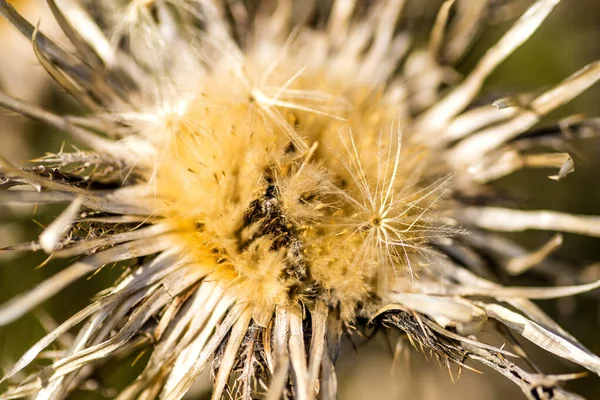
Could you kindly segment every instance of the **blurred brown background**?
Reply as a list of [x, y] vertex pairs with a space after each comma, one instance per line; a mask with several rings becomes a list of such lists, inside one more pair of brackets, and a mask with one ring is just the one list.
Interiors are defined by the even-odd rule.
[[[392, 350], [396, 344], [394, 337], [388, 339], [378, 338], [365, 345], [357, 338], [354, 346], [346, 342], [338, 364], [340, 399], [486, 399], [525, 398], [519, 389], [503, 378], [482, 367], [483, 376], [464, 369], [459, 380], [454, 369], [454, 384], [446, 369], [422, 354], [407, 348], [410, 360], [402, 359], [392, 368]], [[600, 58], [600, 0], [563, 0], [539, 31], [491, 76], [481, 96], [492, 100], [510, 93], [531, 91], [550, 87], [588, 63]], [[499, 185], [523, 200], [525, 208], [545, 208], [584, 214], [600, 214], [600, 140], [588, 139], [574, 143], [571, 152], [575, 160], [576, 171], [565, 180], [557, 182], [546, 179], [546, 171], [522, 171], [502, 180]], [[0, 90], [43, 106], [57, 113], [71, 111], [75, 108], [70, 99], [45, 77], [43, 70], [36, 62], [29, 44], [0, 18]], [[47, 314], [59, 323], [88, 303], [90, 297], [111, 283], [120, 272], [106, 267], [99, 274], [66, 290], [43, 306], [42, 310], [0, 330], [0, 370], [9, 366], [30, 346], [46, 332], [40, 321]], [[59, 151], [64, 136], [46, 127], [0, 111], [0, 154], [16, 162], [43, 155], [45, 151]], [[600, 295], [578, 296], [577, 301], [546, 301], [539, 303], [596, 354], [600, 354]], [[32, 268], [45, 260], [42, 254], [0, 254], [0, 303], [58, 271], [63, 265], [52, 262], [40, 269]], [[61, 207], [24, 207], [0, 211], [0, 246], [32, 239], [60, 212]], [[468, 57], [458, 65], [459, 72], [466, 73], [490, 44], [494, 43], [531, 1], [492, 0], [499, 11]], [[600, 259], [600, 239], [566, 234], [563, 246], [555, 255], [582, 268]], [[600, 117], [600, 85], [597, 85], [549, 117], [554, 120], [577, 113]], [[442, 1], [409, 0], [408, 17], [427, 32]], [[11, 2], [34, 23], [41, 19], [41, 29], [49, 33], [57, 32], [44, 3], [37, 0]], [[143, 361], [131, 367], [132, 360], [123, 360], [106, 368], [101, 379], [107, 385], [121, 385], [134, 377]], [[600, 378], [590, 376], [571, 383], [569, 388], [589, 399], [600, 398]], [[548, 372], [563, 373], [581, 371], [549, 356], [532, 352], [534, 360]], [[519, 235], [522, 242], [534, 249], [550, 238], [548, 231]], [[75, 398], [103, 398], [97, 393], [77, 393]]]

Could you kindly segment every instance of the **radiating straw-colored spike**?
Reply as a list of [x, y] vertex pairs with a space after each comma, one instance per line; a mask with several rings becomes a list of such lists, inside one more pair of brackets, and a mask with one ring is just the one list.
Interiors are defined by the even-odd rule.
[[[289, 367], [288, 342], [289, 325], [288, 320], [288, 314], [285, 308], [281, 307], [277, 307], [275, 313], [272, 332], [268, 337], [270, 337], [269, 344], [273, 344], [273, 351], [275, 360], [271, 360], [269, 363], [273, 377], [269, 385], [267, 393], [266, 400], [280, 400], [285, 389], [288, 378]], [[272, 355], [267, 354], [267, 359], [273, 359]], [[265, 346], [265, 351], [269, 350]]]
[[539, 114], [544, 115], [571, 100], [600, 80], [600, 60], [593, 62], [582, 68], [559, 84], [558, 86], [544, 93], [534, 100], [530, 105], [533, 110]]
[[[497, 354], [500, 354], [507, 357], [517, 357], [516, 355], [506, 350], [489, 345], [480, 342], [474, 338], [465, 337], [468, 335], [455, 333], [440, 326], [436, 323], [430, 320], [426, 319], [421, 319], [421, 323], [435, 332], [446, 337], [459, 342], [466, 344], [470, 344], [476, 346], [480, 348], [489, 350]], [[383, 308], [388, 310], [392, 310], [395, 308], [391, 305], [389, 308], [385, 307]]]
[[600, 78], [600, 61], [596, 61], [584, 67], [553, 88], [547, 91], [528, 104], [527, 108], [520, 109], [514, 117], [505, 123], [491, 127], [468, 138], [457, 145], [449, 154], [448, 159], [457, 168], [465, 167], [475, 162], [491, 151], [533, 126], [545, 115], [556, 108], [570, 101], [597, 82]]
[[[102, 395], [106, 397], [110, 397], [114, 396], [114, 392], [110, 387], [94, 386], [90, 387], [90, 380], [94, 384], [94, 370], [95, 364], [84, 366], [80, 371], [76, 371], [65, 377], [64, 382], [60, 391], [56, 392], [54, 396], [49, 400], [61, 400], [69, 396], [76, 387], [83, 388], [88, 388], [96, 390], [100, 390]], [[122, 346], [111, 356], [118, 360], [123, 360], [132, 355], [137, 355], [137, 358], [141, 357], [145, 352], [147, 348], [151, 345], [151, 339], [147, 336], [140, 335], [133, 338], [128, 342]], [[100, 368], [108, 363], [103, 360], [99, 360], [97, 364]], [[146, 400], [153, 400], [157, 397], [155, 397]]]
[[228, 313], [222, 323], [218, 326], [210, 339], [203, 348], [201, 352], [190, 368], [171, 391], [166, 386], [161, 397], [167, 400], [178, 400], [182, 398], [189, 389], [200, 374], [215, 351], [235, 323], [244, 311], [243, 306], [234, 306]]
[[31, 241], [29, 242], [19, 243], [2, 247], [0, 247], [0, 252], [6, 251], [9, 252], [13, 252], [32, 251], [32, 252], [41, 250], [42, 249], [38, 241]]
[[101, 292], [98, 296], [100, 301], [106, 300], [108, 298], [117, 298], [125, 296], [145, 287], [152, 285], [157, 282], [166, 278], [172, 273], [186, 264], [186, 261], [181, 259], [181, 248], [178, 246], [172, 246], [167, 250], [162, 252], [137, 268], [116, 283], [115, 287], [109, 289], [105, 292]]
[[312, 319], [312, 335], [309, 359], [307, 392], [309, 398], [316, 398], [317, 379], [319, 378], [323, 355], [325, 351], [325, 342], [326, 328], [328, 313], [328, 307], [323, 301], [317, 301], [314, 308], [311, 313]]
[[486, 229], [498, 231], [512, 232], [521, 231], [532, 229], [537, 230], [548, 230], [573, 233], [590, 236], [600, 237], [600, 217], [596, 216], [578, 215], [546, 210], [527, 211], [497, 207], [465, 207], [457, 212], [457, 218], [461, 221]]
[[231, 372], [239, 352], [240, 346], [245, 336], [253, 313], [249, 310], [245, 310], [233, 326], [226, 346], [223, 355], [220, 360], [218, 372], [215, 380], [211, 397], [212, 400], [219, 400], [222, 395], [230, 377]]
[[251, 331], [249, 330], [243, 345], [242, 351], [238, 356], [238, 358], [243, 360], [239, 369], [239, 376], [237, 379], [237, 384], [239, 388], [238, 392], [243, 399], [251, 399], [252, 397], [254, 382], [256, 382], [256, 367], [260, 368], [265, 366], [263, 365], [256, 356], [257, 349], [260, 349], [259, 344], [259, 339], [262, 333], [264, 333], [264, 329], [257, 329], [254, 326]]
[[331, 14], [328, 21], [327, 30], [331, 42], [337, 45], [347, 36], [347, 32], [349, 28], [352, 13], [356, 6], [356, 0], [335, 0], [332, 7]]
[[[548, 329], [566, 338], [572, 343], [578, 347], [585, 350], [585, 347], [580, 344], [576, 339], [559, 325], [534, 303], [526, 299], [518, 298], [497, 298], [497, 300], [505, 302], [526, 315], [530, 319]], [[501, 285], [491, 282], [476, 275], [472, 272], [462, 267], [458, 266], [446, 259], [435, 257], [435, 262], [430, 265], [443, 275], [452, 280], [456, 280], [459, 284], [467, 286], [496, 289], [502, 287]]]
[[198, 314], [198, 310], [202, 310], [206, 309], [205, 314], [212, 310], [211, 304], [208, 302], [211, 294], [216, 286], [215, 282], [202, 282], [192, 295], [192, 298], [186, 302], [155, 347], [144, 370], [132, 384], [119, 393], [115, 400], [132, 400], [140, 397], [140, 392], [146, 388], [154, 379], [158, 382], [163, 382], [164, 377], [160, 375], [166, 373], [165, 365], [169, 364], [177, 357], [176, 348], [178, 341], [182, 339], [181, 335], [188, 326], [193, 318]]
[[523, 150], [544, 147], [552, 147], [556, 143], [556, 139], [561, 138], [567, 138], [571, 140], [587, 138], [597, 138], [600, 134], [600, 118], [586, 118], [581, 114], [574, 114], [561, 119], [549, 129], [542, 127], [539, 130], [535, 129], [522, 137], [517, 137], [514, 144]]
[[161, 218], [147, 217], [149, 216], [129, 215], [105, 216], [88, 216], [78, 219], [77, 222], [93, 222], [111, 224], [118, 224], [141, 223], [153, 223], [157, 222]]
[[569, 360], [582, 366], [599, 375], [600, 375], [600, 358], [590, 352], [577, 347], [565, 339], [548, 331], [540, 326], [517, 313], [497, 304], [487, 304], [481, 303], [481, 305], [489, 316], [501, 322], [524, 337], [540, 347], [564, 359]]
[[[5, 0], [0, 0], [0, 13], [16, 28], [27, 38], [31, 38], [35, 28], [25, 19], [20, 15], [12, 5]], [[40, 33], [40, 46], [55, 60], [62, 60], [62, 62], [69, 64], [74, 64], [79, 62], [79, 59], [70, 53], [64, 50], [44, 35]], [[85, 73], [90, 73], [90, 67], [86, 65], [85, 68]]]
[[[280, 38], [288, 36], [289, 28], [292, 22], [293, 8], [293, 4], [291, 0], [282, 0], [276, 3], [276, 8], [270, 17], [264, 21], [266, 28], [268, 28], [267, 32], [274, 37], [278, 37]], [[313, 5], [309, 3], [307, 9], [309, 9]]]
[[86, 44], [93, 49], [93, 52], [99, 56], [103, 63], [111, 67], [115, 62], [115, 51], [106, 37], [98, 26], [89, 15], [82, 7], [79, 1], [67, 0], [61, 0], [62, 7], [62, 11], [69, 22]]
[[[103, 68], [103, 63], [101, 59], [91, 46], [80, 35], [78, 29], [75, 29], [76, 26], [71, 24], [54, 0], [46, 0], [47, 3], [54, 17], [67, 37], [88, 63], [95, 68]], [[78, 24], [81, 24], [83, 21], [79, 19]]]
[[174, 227], [164, 223], [157, 223], [144, 228], [134, 230], [130, 231], [83, 241], [56, 250], [56, 247], [53, 253], [54, 256], [60, 258], [67, 258], [83, 254], [100, 247], [111, 246], [122, 243], [160, 235], [173, 231]]
[[[367, 81], [378, 73], [378, 69], [386, 58], [392, 56], [393, 45], [394, 41], [394, 31], [398, 20], [405, 6], [406, 0], [392, 0], [385, 3], [378, 3], [382, 5], [382, 9], [377, 15], [378, 17], [374, 24], [375, 30], [373, 37], [373, 41], [367, 53], [364, 57], [362, 63], [358, 72], [358, 76], [362, 77], [361, 81]], [[399, 58], [399, 54], [395, 54], [394, 57]], [[403, 46], [399, 46], [399, 50], [402, 50]]]
[[156, 381], [152, 383], [147, 387], [145, 389], [137, 398], [137, 400], [154, 400], [158, 398], [162, 389], [162, 382], [159, 378]]
[[450, 64], [454, 64], [460, 60], [472, 43], [479, 27], [485, 19], [485, 14], [488, 9], [489, 3], [483, 1], [474, 2], [471, 0], [458, 0], [455, 7], [456, 15], [450, 28], [447, 34], [448, 39], [442, 50], [442, 60]]
[[474, 333], [481, 329], [482, 324], [485, 322], [486, 318], [485, 312], [471, 302], [458, 298], [449, 298], [418, 293], [392, 293], [388, 295], [390, 300], [404, 306], [409, 309], [419, 312], [428, 316], [434, 320], [440, 326], [445, 327], [451, 323], [455, 323], [458, 332], [465, 335]]
[[[29, 395], [37, 394], [37, 392], [44, 388], [51, 390], [55, 390], [55, 385], [49, 386], [50, 383], [62, 380], [62, 377], [69, 373], [69, 370], [56, 371], [55, 367], [65, 366], [65, 359], [60, 359], [51, 366], [47, 367], [7, 393], [11, 394], [12, 398], [22, 397], [26, 393]], [[138, 293], [129, 300], [120, 305], [115, 313], [105, 312], [96, 315], [84, 328], [78, 335], [75, 347], [79, 348], [81, 344], [86, 344], [92, 333], [97, 334], [98, 328], [108, 326], [106, 325], [115, 326], [110, 323], [110, 319], [117, 313], [117, 322], [120, 322], [125, 314], [130, 311], [132, 305], [142, 299], [147, 293]], [[79, 353], [77, 358], [73, 359], [71, 364], [84, 361], [83, 366], [87, 360], [81, 360], [81, 353]], [[110, 316], [106, 322], [101, 321], [108, 316]], [[83, 342], [78, 339], [86, 339]], [[94, 329], [87, 329], [94, 326]], [[121, 313], [118, 312], [121, 308]]]
[[484, 159], [481, 163], [476, 164], [470, 167], [468, 171], [476, 182], [483, 183], [498, 179], [503, 177], [523, 168], [558, 168], [557, 174], [547, 177], [550, 179], [558, 181], [574, 171], [574, 163], [571, 157], [568, 153], [552, 153], [522, 154], [515, 150], [510, 149], [499, 155], [494, 154], [490, 156], [491, 160]]
[[476, 319], [484, 318], [484, 311], [468, 302], [419, 293], [390, 293], [388, 297], [392, 300], [406, 307], [430, 316], [435, 319], [442, 318], [447, 318], [453, 321], [460, 322], [470, 322]]
[[196, 291], [197, 287], [195, 287], [190, 290], [186, 292], [182, 295], [174, 297], [172, 302], [167, 306], [160, 317], [152, 335], [155, 342], [161, 342], [166, 331], [170, 331], [170, 329], [183, 305], [189, 298], [193, 294], [191, 293]]
[[80, 87], [75, 84], [58, 68], [52, 62], [39, 47], [37, 40], [38, 28], [36, 28], [31, 39], [34, 53], [40, 64], [50, 76], [53, 79], [70, 95], [78, 102], [90, 111], [100, 111], [100, 109], [96, 103]]
[[79, 196], [55, 219], [52, 222], [39, 237], [39, 242], [42, 249], [48, 254], [52, 254], [68, 228], [72, 225], [78, 213], [79, 213], [82, 202], [82, 197]]
[[545, 393], [551, 390], [553, 399], [558, 400], [584, 400], [583, 398], [572, 393], [567, 392], [560, 387], [561, 380], [551, 376], [531, 373], [525, 371], [509, 360], [485, 349], [478, 348], [475, 346], [464, 345], [465, 348], [468, 352], [468, 358], [478, 361], [503, 375], [521, 388], [524, 394], [530, 399], [540, 398]]
[[500, 298], [504, 300], [511, 298], [534, 299], [534, 300], [551, 299], [573, 296], [592, 291], [600, 287], [600, 280], [586, 284], [567, 286], [541, 287], [501, 287], [489, 288], [463, 286], [441, 287], [440, 290], [425, 290], [426, 293], [438, 295], [451, 296], [460, 296], [464, 297], [475, 296]]
[[337, 40], [340, 46], [339, 53], [333, 57], [333, 65], [345, 66], [349, 59], [358, 62], [360, 55], [366, 53], [368, 45], [371, 41], [377, 18], [377, 11], [381, 9], [381, 5], [372, 8], [366, 16], [356, 22], [356, 24], [349, 29], [347, 38], [340, 38]]
[[119, 146], [112, 142], [102, 138], [91, 132], [70, 123], [66, 119], [51, 113], [35, 106], [16, 99], [0, 92], [0, 106], [14, 112], [29, 118], [46, 124], [54, 127], [72, 136], [73, 138], [82, 142], [97, 150], [105, 151], [111, 154], [121, 155], [128, 158], [131, 156], [123, 153], [123, 149]]
[[319, 389], [319, 395], [322, 400], [333, 400], [337, 399], [337, 380], [333, 363], [326, 352], [322, 360], [321, 375]]
[[313, 398], [307, 391], [308, 389], [308, 374], [307, 365], [301, 314], [292, 311], [288, 313], [289, 321], [289, 353], [294, 375], [294, 387], [296, 399], [301, 400], [307, 400]]
[[437, 60], [440, 54], [444, 40], [444, 32], [446, 28], [450, 14], [450, 10], [456, 0], [446, 0], [442, 5], [436, 17], [436, 19], [430, 35], [429, 45], [428, 49], [433, 59]]
[[103, 265], [110, 263], [148, 255], [166, 250], [171, 246], [170, 241], [161, 236], [123, 244], [85, 258], [45, 280], [28, 292], [14, 297], [0, 306], [0, 326], [6, 325], [20, 317], [76, 280], [94, 271]]
[[233, 299], [224, 296], [223, 291], [217, 286], [205, 294], [208, 297], [199, 309], [198, 307], [195, 314], [186, 328], [184, 335], [179, 339], [173, 352], [176, 358], [169, 379], [175, 385], [180, 378], [186, 373], [201, 352], [203, 347], [209, 339], [212, 331], [223, 317], [232, 304]]
[[[97, 313], [80, 329], [74, 342], [67, 351], [65, 355], [61, 359], [66, 358], [82, 350], [93, 336], [98, 330], [100, 326], [110, 314], [110, 313], [115, 307], [112, 305]], [[66, 377], [62, 377], [43, 387], [36, 397], [36, 400], [41, 400], [49, 398], [57, 398], [63, 390], [60, 389], [68, 385], [71, 380]], [[67, 378], [66, 383], [64, 378]]]
[[454, 118], [443, 131], [433, 133], [428, 136], [423, 136], [423, 141], [432, 146], [443, 146], [448, 144], [453, 141], [461, 139], [481, 129], [508, 119], [514, 116], [520, 110], [516, 107], [511, 107], [499, 110], [495, 105], [486, 105], [485, 106], [474, 108], [463, 113]]
[[[199, 329], [203, 321], [207, 320], [210, 312], [214, 307], [222, 295], [222, 291], [216, 287], [216, 283], [207, 281], [203, 281], [193, 295], [191, 300], [186, 304], [181, 312], [182, 318], [178, 319], [177, 323], [171, 324], [169, 327], [168, 335], [158, 343], [153, 353], [149, 362], [154, 362], [158, 365], [163, 357], [169, 356], [168, 349], [181, 343], [181, 334], [187, 329], [193, 330], [194, 328]], [[205, 315], [198, 318], [200, 313]], [[204, 311], [203, 307], [207, 308]]]
[[[79, 192], [55, 190], [39, 192], [19, 190], [12, 190], [8, 191], [0, 191], [0, 204], [48, 204], [72, 202], [78, 196]], [[150, 215], [150, 209], [141, 204], [133, 204], [133, 202], [129, 204], [111, 198], [105, 193], [83, 192], [82, 197], [82, 204], [87, 207], [100, 211], [117, 214], [144, 215]]]
[[538, 264], [549, 256], [554, 251], [562, 245], [563, 237], [561, 234], [556, 234], [542, 246], [538, 249], [530, 253], [510, 259], [505, 265], [504, 268], [511, 276], [519, 275], [527, 271], [532, 267]]
[[[49, 190], [56, 190], [69, 193], [85, 193], [86, 191], [63, 182], [51, 180], [35, 174], [34, 173], [18, 169], [7, 166], [3, 166], [1, 170], [7, 177], [9, 179], [17, 178], [19, 184], [27, 184], [39, 191], [43, 189]], [[7, 162], [3, 163], [7, 165]]]
[[170, 301], [171, 297], [166, 291], [159, 288], [156, 292], [151, 295], [140, 307], [136, 308], [128, 319], [126, 324], [122, 327], [116, 335], [103, 342], [84, 349], [72, 355], [53, 364], [50, 368], [51, 376], [50, 380], [57, 379], [79, 369], [85, 365], [95, 360], [103, 358], [115, 352], [138, 332], [142, 325], [161, 310]]
[[265, 400], [279, 400], [281, 399], [286, 386], [286, 383], [288, 379], [289, 365], [289, 357], [286, 355], [279, 358], [278, 362], [273, 375], [270, 381]]
[[[155, 291], [147, 296], [148, 292], [140, 293], [144, 299], [141, 305], [131, 312], [124, 326], [120, 328], [117, 334], [104, 341], [104, 335], [99, 335], [94, 341], [91, 346], [55, 363], [51, 369], [52, 376], [48, 380], [60, 379], [70, 373], [80, 369], [91, 362], [108, 356], [119, 351], [133, 337], [148, 320], [162, 310], [171, 301], [173, 297], [183, 292], [196, 283], [202, 275], [198, 270], [187, 274], [180, 271], [165, 278], [161, 285], [157, 285]], [[133, 301], [121, 310], [127, 312], [138, 301]], [[124, 314], [115, 321], [119, 322], [126, 315]]]
[[281, 307], [277, 307], [276, 309], [274, 325], [273, 331], [274, 347], [276, 357], [287, 353], [288, 344], [289, 326], [289, 313], [285, 308]]
[[101, 303], [97, 302], [92, 304], [78, 312], [54, 330], [50, 332], [45, 336], [26, 352], [21, 357], [5, 375], [0, 382], [1, 383], [14, 376], [33, 361], [43, 349], [50, 345], [53, 342], [61, 335], [62, 335], [79, 323], [97, 311], [101, 308]]
[[[77, 313], [70, 318], [40, 340], [26, 352], [22, 356], [6, 375], [3, 379], [7, 379], [20, 371], [32, 362], [40, 351], [46, 348], [60, 336], [74, 327], [86, 318], [93, 314], [102, 313], [107, 309], [111, 310], [116, 302], [121, 301], [134, 292], [142, 288], [153, 284], [164, 277], [167, 271], [173, 273], [173, 263], [177, 266], [172, 254], [166, 252], [140, 267], [131, 275], [131, 279], [122, 281], [110, 294], [103, 297]], [[161, 271], [165, 266], [169, 267]]]
[[[110, 307], [94, 314], [79, 331], [73, 343], [67, 351], [64, 357], [71, 355], [80, 350], [85, 346], [91, 336], [95, 333], [106, 318], [111, 312], [114, 309]], [[60, 386], [62, 382], [61, 378], [47, 383], [46, 385], [40, 385], [39, 377], [33, 376], [35, 377], [30, 377], [14, 389], [15, 394], [19, 394], [19, 393], [38, 396], [43, 395], [43, 392], [50, 393], [55, 392]], [[24, 359], [24, 355], [17, 364], [20, 364]], [[31, 355], [30, 363], [36, 355]], [[15, 365], [12, 369], [14, 370], [18, 367]], [[18, 395], [13, 398], [23, 397]], [[22, 369], [25, 365], [21, 365]]]
[[[84, 325], [78, 333], [74, 344], [68, 350], [62, 358], [66, 358], [84, 349], [98, 331], [101, 325], [109, 316], [115, 307], [111, 305], [97, 313]], [[42, 389], [38, 394], [38, 398], [47, 398], [59, 400], [64, 392], [66, 392], [73, 381], [76, 377], [83, 374], [84, 370], [77, 370], [68, 375], [60, 377], [52, 382], [48, 385], [42, 387]]]
[[449, 121], [470, 103], [479, 91], [484, 81], [492, 71], [520, 46], [534, 33], [560, 0], [537, 0], [497, 43], [488, 50], [465, 80], [429, 110], [419, 117], [416, 123], [415, 129], [417, 140], [422, 132], [437, 131], [446, 126]]

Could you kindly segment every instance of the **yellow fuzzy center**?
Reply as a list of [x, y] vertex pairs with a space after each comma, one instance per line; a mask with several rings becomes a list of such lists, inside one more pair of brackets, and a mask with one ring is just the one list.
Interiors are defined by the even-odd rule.
[[177, 112], [166, 113], [162, 131], [153, 140], [158, 151], [155, 166], [155, 184], [157, 196], [157, 213], [180, 225], [179, 243], [186, 249], [188, 257], [209, 275], [230, 289], [231, 293], [255, 308], [255, 316], [267, 314], [276, 306], [310, 305], [317, 297], [325, 299], [331, 307], [339, 308], [344, 319], [352, 320], [357, 302], [388, 288], [390, 279], [398, 280], [407, 274], [410, 257], [422, 243], [427, 228], [422, 215], [432, 201], [431, 193], [421, 191], [415, 167], [427, 154], [401, 139], [400, 122], [393, 120], [397, 109], [382, 98], [382, 90], [360, 87], [348, 89], [337, 80], [320, 73], [304, 73], [285, 83], [285, 68], [276, 86], [249, 88], [236, 85], [232, 76], [216, 76]]

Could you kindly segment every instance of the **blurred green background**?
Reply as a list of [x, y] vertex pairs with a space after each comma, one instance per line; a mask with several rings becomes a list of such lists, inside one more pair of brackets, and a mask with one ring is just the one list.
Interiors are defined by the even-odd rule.
[[[464, 370], [458, 382], [453, 383], [445, 368], [411, 350], [411, 361], [402, 360], [392, 369], [394, 338], [387, 341], [381, 338], [366, 345], [345, 343], [338, 365], [339, 399], [487, 399], [524, 398], [519, 389], [496, 374], [482, 367], [483, 375]], [[491, 99], [513, 93], [549, 88], [588, 63], [600, 58], [600, 2], [596, 0], [563, 0], [547, 21], [522, 48], [517, 50], [488, 80], [481, 97]], [[545, 208], [583, 214], [600, 214], [600, 139], [587, 139], [573, 143], [570, 151], [575, 161], [575, 172], [560, 183], [546, 179], [547, 171], [521, 171], [497, 183], [522, 201], [525, 209]], [[41, 67], [35, 62], [29, 44], [15, 33], [5, 21], [0, 21], [0, 90], [43, 106], [57, 113], [72, 112], [75, 108], [70, 99], [46, 78]], [[63, 321], [87, 304], [91, 296], [109, 285], [121, 272], [109, 266], [96, 275], [67, 289], [36, 312], [7, 327], [0, 328], [0, 369], [9, 367], [22, 353], [46, 332], [41, 320]], [[0, 154], [16, 162], [40, 156], [47, 151], [58, 151], [65, 137], [47, 127], [0, 111]], [[600, 309], [597, 295], [578, 296], [577, 301], [546, 301], [540, 303], [556, 320], [594, 352], [600, 354]], [[0, 303], [29, 288], [62, 268], [64, 264], [52, 262], [35, 270], [45, 259], [43, 254], [0, 254]], [[63, 207], [23, 207], [0, 210], [0, 246], [34, 239]], [[495, 42], [531, 1], [496, 1], [499, 12], [468, 56], [458, 66], [458, 72], [466, 73], [491, 43]], [[582, 269], [600, 259], [600, 239], [566, 234], [564, 244], [554, 255]], [[547, 118], [558, 119], [578, 113], [600, 117], [600, 85], [597, 85]], [[143, 359], [132, 367], [133, 358], [109, 363], [100, 375], [103, 384], [121, 386], [132, 379], [143, 364]], [[407, 15], [421, 26], [429, 28], [442, 1], [409, 0]], [[33, 22], [41, 18], [41, 28], [48, 33], [58, 32], [42, 1], [32, 0], [13, 2]], [[570, 389], [590, 399], [600, 398], [600, 377], [590, 376], [568, 384]], [[533, 358], [546, 372], [561, 373], [580, 371], [551, 357], [534, 351]], [[518, 235], [519, 240], [532, 250], [551, 238], [549, 231]], [[74, 398], [102, 398], [98, 393], [77, 393]], [[591, 268], [591, 279], [600, 279]]]

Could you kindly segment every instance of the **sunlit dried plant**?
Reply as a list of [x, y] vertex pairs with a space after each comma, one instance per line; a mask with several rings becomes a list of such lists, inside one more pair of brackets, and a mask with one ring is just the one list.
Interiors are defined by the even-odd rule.
[[[71, 203], [34, 242], [9, 246], [8, 251], [44, 251], [54, 259], [77, 257], [72, 265], [0, 307], [0, 325], [9, 324], [80, 279], [109, 264], [122, 263], [123, 275], [113, 286], [98, 294], [92, 303], [45, 336], [19, 359], [3, 378], [13, 382], [0, 399], [34, 396], [40, 399], [62, 398], [78, 387], [104, 359], [146, 346], [153, 349], [144, 370], [117, 398], [181, 399], [207, 365], [214, 371], [213, 398], [336, 398], [335, 363], [342, 333], [377, 328], [402, 332], [411, 342], [447, 365], [476, 367], [472, 360], [492, 367], [517, 384], [529, 398], [579, 398], [560, 387], [566, 376], [548, 376], [527, 371], [513, 363], [522, 348], [502, 349], [481, 342], [478, 335], [484, 325], [510, 336], [512, 331], [556, 355], [600, 374], [600, 361], [530, 301], [572, 295], [597, 288], [600, 283], [557, 287], [503, 287], [475, 273], [491, 266], [503, 274], [516, 275], [541, 262], [560, 244], [560, 235], [532, 254], [492, 231], [552, 230], [600, 236], [600, 218], [549, 211], [525, 211], [500, 207], [490, 182], [525, 167], [558, 169], [551, 179], [561, 179], [574, 169], [569, 154], [539, 152], [559, 127], [532, 134], [530, 130], [543, 116], [581, 93], [600, 78], [600, 62], [588, 66], [525, 103], [507, 99], [483, 106], [472, 105], [487, 75], [532, 35], [559, 1], [537, 0], [461, 80], [450, 68], [468, 49], [489, 6], [483, 1], [444, 1], [424, 49], [414, 45], [402, 18], [404, 1], [335, 1], [312, 6], [302, 1], [255, 2], [194, 0], [70, 1], [61, 6], [47, 2], [75, 51], [61, 48], [24, 19], [5, 0], [0, 0], [0, 11], [31, 41], [35, 54], [52, 78], [88, 112], [83, 116], [55, 115], [0, 93], [0, 106], [63, 130], [86, 149], [47, 155], [20, 169], [2, 160], [0, 202], [5, 203]], [[49, 365], [23, 378], [21, 374], [43, 350], [79, 324], [83, 324], [71, 345]], [[598, 129], [598, 121], [578, 120], [567, 127], [574, 138]]]

